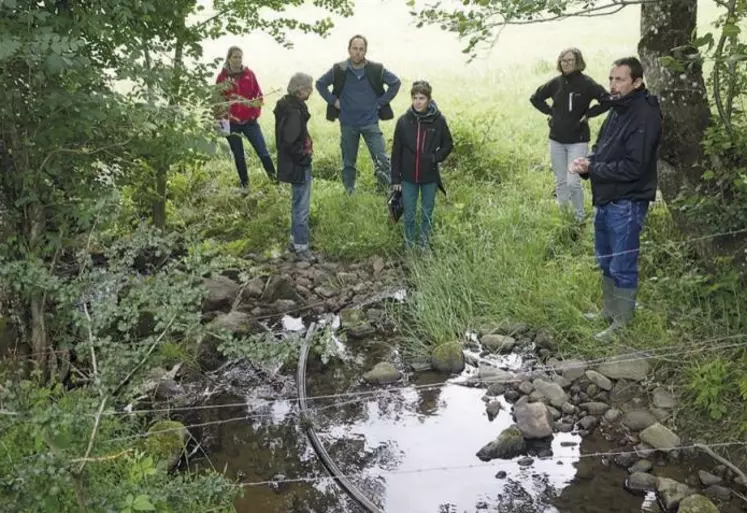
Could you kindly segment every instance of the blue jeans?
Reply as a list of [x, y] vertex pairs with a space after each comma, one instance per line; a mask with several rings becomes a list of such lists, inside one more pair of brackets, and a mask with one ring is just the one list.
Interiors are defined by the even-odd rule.
[[416, 230], [416, 211], [418, 196], [421, 195], [421, 221], [419, 239], [419, 243], [423, 248], [427, 245], [432, 227], [434, 206], [437, 189], [437, 183], [418, 184], [402, 181], [402, 190], [405, 242], [408, 247], [412, 247], [416, 240], [417, 235]]
[[649, 205], [648, 201], [619, 200], [597, 207], [595, 219], [595, 251], [598, 264], [606, 277], [612, 278], [615, 288], [634, 289], [638, 287], [638, 259], [640, 247], [640, 234], [644, 224]]
[[357, 174], [356, 165], [360, 138], [362, 135], [373, 160], [378, 185], [388, 188], [390, 181], [390, 162], [386, 150], [384, 137], [378, 124], [374, 124], [361, 127], [346, 126], [341, 124], [341, 150], [343, 163], [342, 178], [344, 187], [348, 193], [354, 193]]
[[291, 213], [291, 239], [296, 251], [303, 251], [309, 248], [309, 224], [310, 200], [312, 180], [312, 166], [310, 165], [304, 169], [305, 183], [291, 185], [292, 192]]
[[248, 174], [242, 138], [243, 134], [249, 141], [260, 160], [266, 172], [271, 179], [275, 178], [276, 172], [270, 155], [259, 123], [255, 120], [251, 120], [241, 124], [230, 122], [230, 129], [231, 135], [227, 137], [230, 148], [233, 154], [237, 170], [242, 186], [247, 187], [249, 182]]

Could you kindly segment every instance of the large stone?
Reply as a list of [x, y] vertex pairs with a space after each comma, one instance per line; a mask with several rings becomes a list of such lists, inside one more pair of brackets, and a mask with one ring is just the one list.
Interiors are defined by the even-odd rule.
[[515, 380], [515, 374], [481, 362], [478, 368], [478, 376], [479, 380], [485, 383], [509, 383]]
[[240, 336], [248, 334], [256, 324], [256, 321], [247, 313], [234, 310], [226, 314], [222, 314], [216, 317], [209, 325], [212, 328], [218, 330], [227, 330], [232, 333]]
[[489, 334], [482, 337], [481, 342], [490, 351], [502, 353], [510, 353], [516, 345], [516, 340], [512, 337], [496, 334]]
[[632, 410], [624, 414], [621, 423], [628, 428], [634, 431], [641, 431], [659, 422], [653, 414], [646, 410]]
[[630, 401], [638, 395], [640, 391], [640, 387], [637, 383], [622, 379], [616, 382], [610, 392], [609, 397], [610, 401], [616, 404], [624, 403]]
[[294, 284], [286, 277], [277, 275], [273, 275], [268, 280], [266, 284], [260, 300], [265, 303], [272, 303], [280, 299], [291, 300], [300, 303], [304, 300], [296, 290]]
[[170, 469], [178, 463], [184, 450], [188, 434], [186, 427], [182, 423], [175, 421], [168, 420], [156, 422], [148, 431], [148, 436], [142, 441], [142, 448], [146, 455], [153, 457], [159, 467], [167, 469]]
[[536, 379], [533, 383], [534, 389], [549, 399], [551, 405], [557, 408], [561, 408], [563, 404], [568, 401], [568, 397], [562, 387], [556, 383], [547, 381], [540, 379]]
[[613, 385], [612, 381], [608, 378], [593, 370], [588, 370], [584, 373], [589, 381], [596, 385], [601, 389], [606, 391], [610, 391], [612, 389]]
[[643, 430], [640, 434], [641, 441], [656, 449], [666, 451], [671, 450], [679, 446], [681, 442], [679, 437], [674, 433], [663, 425], [656, 423]]
[[672, 409], [676, 406], [677, 402], [676, 397], [670, 391], [663, 387], [657, 387], [653, 392], [652, 397], [654, 406], [658, 408], [665, 409]]
[[630, 475], [625, 482], [625, 488], [633, 492], [647, 492], [656, 490], [657, 480], [656, 476], [643, 472], [637, 472]]
[[247, 300], [260, 298], [264, 291], [265, 283], [264, 279], [258, 276], [253, 278], [246, 283], [243, 288], [242, 295], [242, 299]]
[[578, 406], [587, 411], [591, 415], [602, 415], [610, 409], [610, 407], [608, 404], [601, 402], [590, 402], [586, 403], [583, 403]]
[[666, 511], [675, 511], [682, 500], [694, 494], [694, 490], [684, 484], [678, 482], [669, 478], [659, 477], [656, 484], [656, 491], [660, 501]]
[[723, 479], [720, 477], [705, 471], [701, 470], [698, 473], [700, 481], [704, 487], [707, 487], [715, 485], [720, 485], [723, 483]]
[[477, 457], [483, 461], [489, 461], [493, 459], [512, 459], [521, 454], [525, 449], [526, 443], [522, 433], [515, 424], [501, 432], [498, 438], [481, 448], [477, 453]]
[[565, 360], [558, 363], [554, 366], [555, 370], [565, 378], [570, 381], [574, 381], [582, 377], [587, 369], [587, 365], [584, 361], [573, 359]]
[[462, 372], [465, 367], [465, 359], [461, 344], [457, 342], [449, 342], [440, 345], [433, 350], [431, 361], [433, 369], [440, 372], [453, 374]]
[[718, 513], [719, 511], [717, 507], [707, 498], [701, 495], [691, 495], [681, 500], [677, 513]]
[[603, 363], [597, 367], [597, 371], [607, 377], [615, 380], [624, 379], [636, 381], [641, 381], [647, 377], [651, 366], [647, 360], [642, 358], [630, 359], [622, 359], [613, 360]]
[[207, 290], [207, 296], [204, 298], [202, 307], [203, 311], [208, 312], [221, 310], [226, 311], [230, 310], [234, 301], [239, 293], [240, 287], [237, 283], [224, 276], [219, 275], [202, 281]]
[[363, 379], [367, 382], [373, 384], [390, 384], [399, 381], [401, 377], [401, 373], [391, 363], [385, 362], [381, 362], [375, 366], [372, 370], [363, 375]]
[[517, 404], [514, 409], [514, 413], [516, 418], [516, 423], [524, 438], [529, 439], [544, 439], [552, 436], [552, 430], [553, 422], [551, 414], [543, 403], [533, 403]]

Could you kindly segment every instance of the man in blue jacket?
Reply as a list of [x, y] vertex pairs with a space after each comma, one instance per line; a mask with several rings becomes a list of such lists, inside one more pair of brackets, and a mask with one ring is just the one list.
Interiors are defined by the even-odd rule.
[[595, 249], [597, 260], [602, 272], [604, 307], [600, 316], [609, 321], [611, 326], [594, 336], [601, 340], [608, 339], [616, 329], [627, 324], [633, 317], [638, 285], [638, 257], [640, 246], [640, 235], [650, 202], [655, 200], [657, 188], [657, 169], [658, 149], [661, 137], [662, 117], [657, 97], [649, 93], [643, 81], [643, 69], [639, 60], [633, 56], [615, 61], [610, 73], [611, 110], [601, 129], [591, 155], [573, 161], [569, 171], [591, 181], [592, 201], [596, 208], [595, 225]]
[[365, 37], [357, 35], [350, 39], [348, 49], [349, 59], [336, 64], [316, 81], [316, 88], [327, 103], [327, 119], [332, 122], [339, 118], [341, 130], [341, 150], [343, 163], [342, 178], [347, 193], [354, 193], [357, 172], [356, 165], [360, 138], [362, 135], [373, 159], [378, 185], [386, 191], [389, 185], [390, 165], [383, 135], [379, 126], [379, 120], [393, 120], [393, 113], [390, 104], [398, 92], [401, 84], [398, 77], [386, 69], [384, 65], [366, 60], [367, 42]]

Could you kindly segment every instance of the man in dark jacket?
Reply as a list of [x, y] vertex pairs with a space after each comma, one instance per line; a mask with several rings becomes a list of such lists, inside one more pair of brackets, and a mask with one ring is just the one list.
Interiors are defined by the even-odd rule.
[[286, 95], [278, 101], [274, 110], [275, 118], [275, 137], [277, 152], [278, 180], [290, 184], [292, 188], [290, 249], [301, 260], [312, 261], [316, 259], [309, 249], [309, 229], [308, 222], [310, 207], [310, 198], [312, 178], [312, 158], [313, 154], [312, 141], [307, 126], [310, 116], [306, 103], [313, 90], [313, 78], [305, 73], [296, 73], [289, 82]]
[[604, 308], [600, 316], [612, 323], [607, 329], [595, 336], [599, 339], [606, 339], [618, 328], [628, 323], [632, 318], [635, 306], [638, 283], [638, 257], [640, 246], [640, 235], [650, 202], [655, 200], [657, 185], [657, 159], [662, 127], [662, 117], [657, 97], [649, 93], [643, 82], [643, 67], [635, 56], [616, 60], [610, 74], [611, 110], [600, 131], [596, 144], [588, 158], [578, 158], [572, 163], [570, 171], [591, 181], [593, 203], [596, 208], [595, 227], [595, 251], [603, 276]]
[[[394, 190], [401, 190], [404, 208], [404, 220], [405, 242], [408, 248], [413, 246], [417, 238], [422, 249], [427, 246], [433, 221], [433, 213], [437, 187], [443, 191], [438, 165], [446, 159], [453, 149], [453, 141], [446, 119], [441, 113], [432, 99], [432, 88], [427, 81], [415, 81], [411, 88], [412, 106], [398, 120], [395, 128], [392, 146], [392, 182]], [[421, 199], [421, 225], [419, 239], [416, 235], [416, 207], [419, 195]]]
[[379, 186], [385, 189], [389, 186], [390, 164], [387, 155], [384, 137], [379, 126], [379, 120], [393, 120], [393, 113], [390, 103], [399, 91], [400, 81], [398, 77], [386, 69], [383, 65], [366, 59], [367, 41], [365, 37], [357, 35], [350, 39], [348, 49], [349, 59], [336, 64], [316, 81], [316, 88], [327, 103], [327, 120], [333, 121], [339, 118], [341, 131], [341, 148], [343, 164], [342, 179], [347, 193], [354, 193], [357, 173], [356, 165], [360, 138], [362, 136], [372, 156], [377, 181]]

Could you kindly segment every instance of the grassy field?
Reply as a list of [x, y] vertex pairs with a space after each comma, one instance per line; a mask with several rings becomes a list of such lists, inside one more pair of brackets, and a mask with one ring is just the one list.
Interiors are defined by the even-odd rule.
[[[578, 46], [587, 54], [588, 73], [603, 84], [612, 59], [634, 53], [638, 35], [638, 10], [633, 8], [608, 18], [567, 21], [506, 30], [496, 48], [484, 58], [467, 66], [458, 41], [436, 29], [414, 30], [403, 2], [364, 0], [354, 18], [342, 21], [329, 38], [297, 37], [295, 51], [284, 50], [260, 34], [242, 41], [226, 40], [208, 46], [209, 57], [220, 55], [228, 44], [239, 43], [266, 90], [283, 87], [290, 74], [301, 69], [317, 76], [344, 56], [348, 37], [357, 31], [370, 37], [369, 58], [382, 61], [403, 79], [402, 91], [394, 102], [395, 112], [403, 112], [409, 104], [409, 86], [415, 78], [427, 78], [434, 86], [434, 97], [451, 124], [457, 146], [443, 174], [449, 198], [438, 195], [433, 255], [408, 259], [408, 278], [413, 291], [405, 318], [412, 349], [423, 351], [437, 343], [455, 339], [468, 328], [506, 320], [521, 321], [552, 332], [564, 356], [596, 357], [639, 349], [658, 351], [670, 346], [667, 359], [656, 361], [661, 377], [681, 391], [685, 404], [678, 426], [713, 439], [740, 435], [745, 426], [743, 400], [747, 393], [747, 368], [739, 351], [715, 348], [745, 331], [743, 312], [747, 302], [728, 269], [714, 276], [705, 274], [693, 257], [692, 246], [677, 232], [664, 205], [657, 205], [650, 212], [642, 241], [640, 309], [632, 327], [615, 341], [601, 346], [590, 337], [601, 326], [585, 323], [581, 313], [600, 304], [599, 274], [593, 256], [593, 236], [590, 222], [580, 233], [557, 210], [552, 196], [554, 185], [547, 154], [547, 127], [544, 116], [533, 110], [527, 99], [536, 86], [554, 76], [554, 59], [562, 46]], [[200, 224], [209, 239], [227, 254], [281, 251], [287, 239], [290, 195], [287, 187], [269, 186], [252, 154], [253, 193], [246, 198], [231, 194], [236, 175], [227, 151], [206, 169], [173, 178], [172, 220], [186, 225]], [[339, 127], [324, 120], [324, 104], [316, 94], [310, 101], [316, 153], [311, 217], [312, 249], [333, 258], [356, 261], [376, 254], [398, 259], [402, 254], [401, 226], [388, 226], [383, 196], [374, 194], [372, 166], [364, 145], [359, 154], [361, 191], [352, 198], [345, 196], [340, 180]], [[270, 140], [273, 98], [261, 121]], [[704, 28], [715, 11], [705, 2], [702, 11]], [[393, 122], [382, 124], [390, 142]], [[712, 428], [712, 420], [720, 420], [718, 431]], [[593, 122], [594, 133], [602, 119]]]

